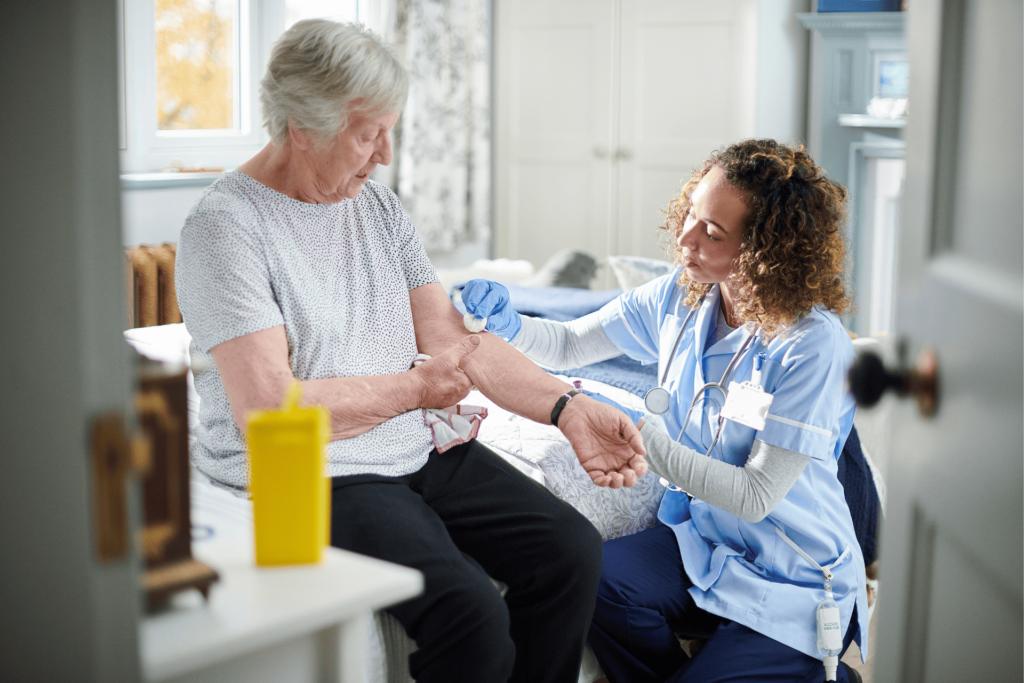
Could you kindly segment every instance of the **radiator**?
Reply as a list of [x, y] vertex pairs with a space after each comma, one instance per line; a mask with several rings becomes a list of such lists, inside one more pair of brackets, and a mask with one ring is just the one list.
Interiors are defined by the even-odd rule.
[[176, 244], [165, 244], [160, 246], [151, 247], [143, 246], [125, 250], [126, 263], [128, 318], [128, 327], [143, 327], [182, 322], [182, 317], [178, 307], [174, 283]]

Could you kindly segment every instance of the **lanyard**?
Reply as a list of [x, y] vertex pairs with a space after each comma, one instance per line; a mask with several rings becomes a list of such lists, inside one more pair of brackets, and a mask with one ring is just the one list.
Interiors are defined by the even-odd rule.
[[810, 564], [823, 573], [825, 597], [818, 605], [815, 611], [816, 623], [816, 644], [824, 665], [826, 682], [837, 680], [838, 658], [842, 651], [843, 642], [841, 627], [842, 622], [840, 608], [833, 598], [831, 582], [833, 575], [831, 570], [851, 553], [849, 545], [834, 563], [823, 567], [807, 554], [780, 529], [776, 528], [777, 534]]
[[833, 576], [831, 569], [842, 562], [851, 551], [849, 545], [836, 561], [831, 564], [824, 567], [820, 565], [806, 553], [780, 529], [776, 527], [776, 533], [799, 554], [805, 559], [814, 567], [823, 573], [824, 578], [826, 582], [825, 590], [831, 594], [831, 586], [828, 582], [832, 582]]

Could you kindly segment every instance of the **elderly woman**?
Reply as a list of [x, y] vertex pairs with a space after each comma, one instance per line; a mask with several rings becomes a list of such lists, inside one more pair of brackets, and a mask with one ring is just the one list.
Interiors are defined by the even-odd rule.
[[[248, 411], [279, 405], [291, 381], [300, 380], [304, 403], [325, 405], [333, 421], [327, 473], [333, 478], [331, 544], [415, 568], [425, 575], [425, 593], [390, 610], [419, 646], [408, 665], [417, 681], [575, 681], [599, 575], [601, 547], [598, 533], [585, 519], [472, 439], [440, 453], [421, 408], [444, 408], [462, 399], [473, 385], [501, 406], [564, 430], [596, 484], [631, 485], [646, 469], [640, 432], [620, 411], [584, 396], [565, 398], [570, 389], [492, 334], [470, 334], [440, 285], [414, 228], [394, 193], [368, 179], [377, 166], [391, 162], [390, 132], [406, 99], [407, 76], [387, 45], [359, 26], [316, 20], [297, 23], [276, 42], [261, 89], [264, 122], [273, 140], [252, 159], [212, 184], [190, 212], [180, 238], [177, 268], [178, 296], [197, 358], [213, 361], [195, 377], [202, 401], [192, 460], [215, 482], [244, 495], [249, 480], [242, 428]], [[503, 599], [488, 577], [503, 581], [509, 588]], [[433, 357], [412, 369], [418, 351]]]
[[[469, 283], [462, 294], [468, 310], [490, 317], [488, 326], [538, 362], [553, 368], [571, 368], [623, 354], [659, 366], [659, 387], [647, 394], [645, 413], [625, 410], [642, 429], [651, 469], [668, 485], [655, 528], [605, 543], [601, 583], [589, 641], [611, 682], [817, 681], [851, 676], [836, 660], [856, 636], [865, 657], [868, 625], [863, 558], [837, 472], [837, 461], [852, 425], [854, 405], [844, 388], [844, 374], [853, 357], [852, 345], [837, 316], [849, 305], [843, 286], [845, 189], [830, 181], [805, 152], [765, 140], [750, 140], [710, 155], [671, 203], [665, 227], [673, 237], [676, 271], [627, 293], [592, 315], [565, 324], [517, 317], [500, 285], [481, 280]], [[677, 638], [708, 640], [692, 660], [680, 647]]]

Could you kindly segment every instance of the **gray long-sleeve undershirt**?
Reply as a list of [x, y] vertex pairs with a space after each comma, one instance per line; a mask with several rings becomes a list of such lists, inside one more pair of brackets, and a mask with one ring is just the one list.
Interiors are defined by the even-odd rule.
[[[646, 457], [652, 471], [694, 496], [750, 522], [761, 521], [779, 503], [797, 480], [809, 461], [809, 456], [755, 440], [748, 461], [741, 467], [710, 458], [676, 442], [662, 430], [647, 419], [641, 431], [648, 453]], [[573, 368], [615, 357], [622, 353], [609, 339], [600, 323], [597, 312], [567, 323], [524, 317], [521, 331], [511, 344], [540, 365], [553, 370]]]

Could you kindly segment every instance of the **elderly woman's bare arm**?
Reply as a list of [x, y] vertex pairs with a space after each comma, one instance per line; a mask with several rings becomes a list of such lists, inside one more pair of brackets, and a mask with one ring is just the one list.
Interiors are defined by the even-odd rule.
[[[479, 337], [480, 347], [462, 361], [461, 366], [482, 393], [501, 407], [543, 424], [551, 424], [550, 414], [559, 397], [570, 390], [571, 386], [544, 371], [505, 341], [490, 333], [472, 334], [463, 326], [462, 317], [439, 284], [433, 283], [410, 290], [410, 300], [417, 342], [420, 352], [431, 355], [469, 337]], [[572, 445], [584, 468], [598, 485], [617, 487], [623, 485], [629, 486], [646, 471], [642, 438], [634, 425], [619, 411], [584, 396], [577, 396], [566, 405], [558, 424]]]
[[[471, 386], [470, 378], [458, 367], [463, 358], [474, 349], [479, 340], [466, 339], [412, 370], [395, 375], [331, 378], [303, 381], [302, 403], [323, 405], [331, 412], [333, 440], [354, 437], [401, 413], [420, 408], [439, 408], [451, 405], [465, 397]], [[288, 350], [284, 327], [278, 326], [220, 343], [211, 350], [236, 423], [241, 431], [245, 432], [245, 417], [249, 411], [279, 406], [288, 386], [294, 379], [288, 361]]]

